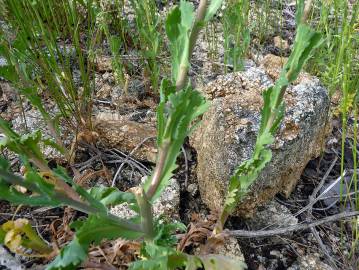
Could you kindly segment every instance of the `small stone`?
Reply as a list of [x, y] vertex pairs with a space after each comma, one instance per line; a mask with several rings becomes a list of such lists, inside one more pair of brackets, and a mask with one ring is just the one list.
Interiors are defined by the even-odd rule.
[[270, 255], [278, 258], [282, 257], [282, 255], [280, 251], [276, 250], [271, 250], [270, 253]]
[[[22, 134], [34, 132], [38, 130], [41, 131], [42, 137], [48, 139], [54, 139], [43, 117], [39, 111], [35, 109], [32, 109], [25, 112], [25, 122], [22, 114], [12, 120], [12, 127], [17, 133]], [[47, 158], [52, 159], [56, 159], [60, 160], [63, 159], [63, 155], [56, 149], [48, 145], [42, 144], [40, 145], [43, 155]], [[62, 138], [65, 145], [70, 145], [72, 138], [72, 136], [67, 134], [66, 139]], [[61, 126], [60, 129], [63, 134], [66, 129], [66, 126]], [[56, 108], [52, 108], [52, 110], [55, 114]]]
[[5, 248], [0, 245], [0, 268], [2, 269], [17, 270], [21, 270], [25, 269], [25, 267], [21, 265], [20, 261], [11, 255]]
[[313, 255], [312, 254], [310, 255], [302, 256], [298, 257], [297, 261], [290, 267], [289, 266], [288, 270], [333, 270], [333, 268], [320, 260], [319, 256]]
[[167, 217], [172, 221], [179, 220], [179, 212], [180, 206], [179, 208], [180, 198], [180, 187], [176, 179], [172, 178], [169, 184], [162, 193], [159, 199], [154, 202], [153, 206], [153, 210], [154, 216], [159, 217], [157, 216], [163, 215]]
[[193, 183], [192, 183], [188, 185], [187, 190], [192, 196], [196, 195], [197, 191], [198, 191], [198, 187], [197, 184]]
[[287, 227], [292, 226], [298, 224], [298, 219], [292, 214], [288, 208], [274, 200], [268, 202], [262, 207], [258, 208], [254, 216], [247, 221], [248, 225], [254, 230], [258, 230], [274, 228], [283, 227]]
[[96, 96], [97, 98], [102, 99], [106, 99], [110, 96], [112, 88], [111, 86], [106, 83], [103, 85], [102, 86], [98, 92], [97, 90]]
[[117, 216], [122, 218], [129, 219], [134, 217], [138, 214], [136, 212], [131, 209], [130, 208], [128, 204], [129, 203], [123, 203], [118, 205], [117, 205], [113, 207], [110, 209], [110, 213]]
[[218, 254], [230, 257], [230, 258], [244, 262], [245, 260], [244, 256], [238, 243], [238, 241], [236, 238], [232, 237], [227, 237], [229, 238], [225, 238], [225, 241], [223, 245], [219, 245], [215, 251], [215, 254]]
[[235, 260], [245, 262], [245, 259], [240, 247], [236, 238], [232, 237], [229, 236], [224, 239], [223, 243], [220, 243], [212, 247], [211, 247], [210, 251], [206, 250], [204, 251], [207, 253], [203, 254], [205, 246], [199, 246], [199, 247], [195, 249], [194, 253], [197, 255], [207, 255], [208, 251], [211, 254], [216, 254], [225, 256]]
[[107, 72], [106, 72], [102, 75], [102, 79], [106, 81], [111, 77], [111, 73]]
[[274, 45], [278, 48], [282, 50], [286, 50], [289, 49], [289, 45], [287, 40], [282, 39], [280, 36], [276, 36], [275, 38], [274, 36]]
[[5, 58], [1, 57], [0, 58], [0, 67], [8, 65], [7, 64], [7, 60]]
[[95, 58], [96, 67], [97, 71], [101, 72], [112, 71], [112, 61], [111, 57], [103, 56], [99, 56]]

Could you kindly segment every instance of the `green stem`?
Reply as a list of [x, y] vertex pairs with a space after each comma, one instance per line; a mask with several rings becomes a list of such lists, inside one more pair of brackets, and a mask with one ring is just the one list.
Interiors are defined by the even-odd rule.
[[145, 234], [145, 240], [147, 241], [151, 241], [154, 239], [155, 235], [153, 221], [153, 215], [151, 203], [149, 201], [142, 187], [137, 187], [134, 192], [138, 205], [140, 209], [141, 220], [141, 224], [142, 230]]
[[191, 32], [189, 40], [188, 51], [186, 58], [181, 61], [176, 83], [176, 87], [177, 91], [182, 90], [186, 84], [188, 75], [189, 65], [186, 64], [187, 60], [190, 59], [200, 31], [203, 28], [204, 24], [203, 22], [206, 14], [207, 8], [207, 0], [201, 0], [198, 7], [196, 16]]
[[146, 197], [150, 200], [151, 200], [160, 184], [161, 183], [163, 170], [164, 169], [168, 153], [170, 146], [170, 141], [163, 141], [161, 146], [159, 150], [159, 156], [152, 178], [151, 183], [146, 194]]
[[[73, 199], [67, 196], [68, 195], [59, 191], [55, 190], [54, 195], [53, 193], [52, 198], [79, 211], [83, 212], [87, 214], [93, 214], [112, 221], [118, 224], [118, 226], [123, 228], [127, 230], [138, 232], [142, 232], [141, 227], [137, 224], [128, 221], [111, 214], [102, 212], [98, 209], [94, 207], [79, 201]], [[4, 180], [10, 184], [22, 186], [33, 192], [40, 194], [42, 193], [40, 189], [34, 184], [27, 181], [21, 177], [10, 173], [4, 170], [0, 170], [0, 177]]]
[[26, 235], [28, 239], [28, 241], [24, 241], [24, 243], [23, 243], [25, 247], [28, 247], [40, 253], [41, 254], [48, 254], [52, 252], [53, 250], [51, 247], [40, 238], [31, 226], [30, 224], [26, 224], [23, 228], [23, 231]]

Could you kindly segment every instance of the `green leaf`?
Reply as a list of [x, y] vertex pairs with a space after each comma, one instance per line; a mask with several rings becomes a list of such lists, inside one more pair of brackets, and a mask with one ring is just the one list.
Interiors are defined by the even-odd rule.
[[53, 171], [54, 175], [59, 179], [60, 179], [69, 184], [71, 184], [73, 189], [86, 201], [93, 207], [97, 209], [99, 212], [105, 213], [107, 212], [107, 208], [100, 201], [96, 199], [87, 191], [80, 186], [76, 184], [70, 176], [69, 176], [64, 168], [60, 166], [57, 166]]
[[70, 270], [77, 269], [77, 266], [81, 264], [82, 262], [86, 260], [88, 247], [84, 246], [85, 245], [80, 244], [79, 240], [76, 236], [68, 245], [61, 250], [59, 255], [55, 258], [56, 259], [45, 268], [48, 270]]
[[47, 268], [48, 270], [77, 269], [77, 266], [81, 264], [87, 257], [88, 249], [91, 243], [97, 245], [106, 239], [111, 240], [119, 238], [132, 239], [136, 239], [142, 236], [142, 233], [135, 232], [122, 229], [115, 221], [90, 215], [86, 221], [80, 222], [76, 222], [74, 226], [76, 229], [76, 235], [69, 245], [62, 249], [59, 255]]
[[179, 222], [168, 223], [164, 222], [164, 219], [160, 217], [157, 221], [156, 219], [155, 228], [156, 236], [154, 239], [154, 243], [157, 245], [162, 246], [173, 247], [177, 244], [178, 240], [176, 236], [175, 235], [176, 232], [184, 232], [188, 229], [187, 228], [183, 223]]
[[286, 77], [290, 83], [296, 80], [304, 64], [308, 59], [312, 51], [319, 46], [320, 46], [323, 41], [321, 34], [312, 30], [309, 26], [301, 23], [298, 27], [293, 50], [284, 68], [284, 72], [290, 75]]
[[10, 65], [6, 65], [4, 66], [0, 66], [0, 79], [1, 77], [11, 82], [16, 82], [18, 81], [18, 77], [14, 66]]
[[5, 232], [2, 228], [2, 226], [0, 226], [0, 244], [4, 244], [4, 240], [7, 232]]
[[136, 199], [133, 193], [127, 192], [123, 192], [114, 187], [109, 187], [101, 186], [99, 187], [94, 187], [89, 190], [89, 194], [95, 199], [100, 201], [103, 204], [107, 206], [110, 205], [114, 206], [122, 203], [126, 202], [130, 204], [132, 203], [136, 203]]
[[[63, 205], [61, 201], [54, 199], [53, 195], [54, 193], [54, 186], [50, 184], [45, 181], [30, 167], [26, 166], [28, 171], [25, 176], [25, 179], [19, 176], [9, 172], [8, 162], [4, 159], [0, 159], [0, 198], [15, 204], [24, 204], [34, 206], [58, 206]], [[16, 190], [12, 185], [19, 185], [24, 187], [28, 190], [33, 192], [33, 195], [24, 194]]]
[[208, 5], [204, 21], [207, 22], [212, 19], [212, 18], [219, 8], [221, 7], [223, 0], [211, 0], [209, 5]]
[[[185, 139], [193, 129], [192, 127], [198, 122], [198, 117], [206, 111], [209, 105], [200, 93], [189, 87], [183, 90], [171, 94], [166, 98], [168, 93], [173, 92], [164, 89], [165, 84], [162, 84], [161, 92], [162, 100], [157, 112], [158, 126], [159, 131], [157, 140], [160, 151], [166, 151], [166, 157], [163, 168], [159, 187], [152, 199], [154, 200], [159, 197], [164, 188], [166, 187], [172, 175], [173, 170], [176, 168], [176, 160], [182, 145]], [[153, 175], [145, 181], [144, 189], [147, 191], [152, 179]], [[166, 99], [168, 99], [167, 105], [165, 103]], [[172, 86], [167, 85], [172, 89]]]
[[168, 14], [165, 25], [167, 35], [170, 41], [170, 45], [172, 62], [172, 81], [175, 82], [180, 68], [180, 66], [187, 67], [189, 64], [189, 40], [192, 27], [194, 19], [194, 11], [193, 4], [186, 1], [180, 1], [180, 7], [176, 7]]
[[179, 27], [181, 22], [181, 12], [178, 6], [176, 6], [168, 15], [166, 19], [165, 26], [166, 33], [169, 39], [173, 44], [179, 36], [180, 35], [180, 31]]
[[187, 31], [191, 29], [193, 23], [194, 13], [194, 7], [192, 3], [185, 1], [181, 1], [180, 3], [181, 21], [181, 26]]
[[36, 88], [32, 87], [28, 88], [20, 89], [19, 92], [25, 96], [30, 102], [33, 106], [37, 108], [45, 119], [45, 120], [50, 121], [51, 118], [50, 117], [43, 105], [42, 102], [41, 98]]
[[112, 52], [116, 55], [118, 54], [121, 46], [121, 41], [120, 37], [116, 36], [111, 36], [110, 41], [111, 52]]
[[187, 255], [176, 251], [176, 250], [171, 248], [159, 246], [154, 244], [146, 243], [143, 247], [141, 251], [141, 255], [145, 258], [135, 262], [130, 265], [129, 270], [144, 270], [142, 269], [151, 270], [173, 270], [182, 268], [186, 263], [187, 259]]
[[31, 133], [25, 134], [21, 136], [18, 134], [10, 127], [8, 122], [4, 120], [0, 116], [0, 131], [7, 137], [1, 140], [0, 147], [8, 147], [12, 151], [20, 155], [25, 155], [30, 158], [34, 159], [34, 158], [46, 164], [47, 163], [42, 154], [38, 144], [41, 140], [41, 131], [36, 131]]
[[301, 21], [303, 15], [305, 2], [304, 0], [296, 0], [296, 15], [295, 13], [296, 24], [299, 25]]

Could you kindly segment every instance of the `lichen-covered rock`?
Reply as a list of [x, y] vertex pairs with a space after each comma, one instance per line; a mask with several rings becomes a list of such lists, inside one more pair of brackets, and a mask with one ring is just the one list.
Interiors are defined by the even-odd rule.
[[282, 205], [276, 201], [272, 200], [264, 205], [263, 207], [259, 208], [251, 219], [247, 220], [247, 224], [254, 230], [258, 230], [274, 228], [283, 227], [287, 227], [296, 225], [298, 223], [298, 219], [292, 214], [288, 208]]
[[331, 270], [335, 269], [326, 264], [320, 260], [319, 256], [313, 255], [305, 255], [307, 256], [302, 256], [298, 257], [298, 259], [292, 266], [287, 269], [289, 270]]
[[[208, 84], [202, 91], [212, 102], [208, 111], [204, 114], [202, 123], [191, 137], [191, 143], [197, 152], [197, 175], [200, 192], [203, 200], [212, 210], [219, 210], [223, 204], [230, 176], [238, 165], [251, 157], [260, 123], [260, 111], [263, 105], [262, 92], [273, 84], [263, 68], [251, 67], [247, 71], [228, 74]], [[239, 205], [237, 214], [251, 217], [254, 209], [272, 198], [278, 193], [283, 193], [287, 196], [291, 193], [308, 161], [312, 158], [318, 156], [327, 130], [329, 100], [326, 89], [322, 87], [318, 79], [307, 76], [301, 76], [302, 80], [297, 85], [289, 87], [285, 95], [286, 110], [285, 117], [276, 138], [275, 143], [271, 146], [273, 153], [273, 158], [261, 173], [245, 199]]]

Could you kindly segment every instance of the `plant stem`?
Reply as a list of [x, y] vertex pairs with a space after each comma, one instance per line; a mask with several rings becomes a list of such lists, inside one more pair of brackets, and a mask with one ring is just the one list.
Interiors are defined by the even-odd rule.
[[[207, 0], [201, 0], [198, 7], [196, 16], [191, 32], [189, 40], [188, 57], [186, 60], [190, 59], [200, 31], [203, 27], [205, 23], [203, 23], [207, 9]], [[182, 89], [185, 85], [187, 81], [189, 67], [190, 66], [186, 64], [181, 62], [177, 78], [176, 85], [176, 90], [178, 91]]]
[[139, 207], [140, 208], [141, 222], [142, 231], [145, 233], [145, 240], [150, 241], [152, 241], [155, 235], [153, 223], [153, 216], [152, 207], [142, 187], [137, 187], [134, 191], [135, 196]]
[[[138, 232], [142, 232], [141, 227], [137, 224], [128, 221], [111, 214], [99, 211], [97, 208], [71, 198], [66, 194], [56, 190], [52, 196], [52, 198], [77, 210], [88, 214], [92, 214], [100, 216], [103, 218], [108, 219], [116, 223], [121, 227], [125, 229]], [[38, 187], [34, 184], [28, 181], [19, 176], [15, 175], [4, 170], [0, 170], [0, 177], [4, 180], [10, 184], [23, 186], [35, 193], [41, 193]]]
[[160, 184], [162, 178], [162, 174], [167, 157], [169, 148], [170, 146], [170, 142], [168, 141], [163, 141], [161, 146], [159, 150], [159, 156], [152, 178], [151, 183], [146, 194], [146, 196], [150, 201], [156, 192], [158, 190], [157, 189]]

